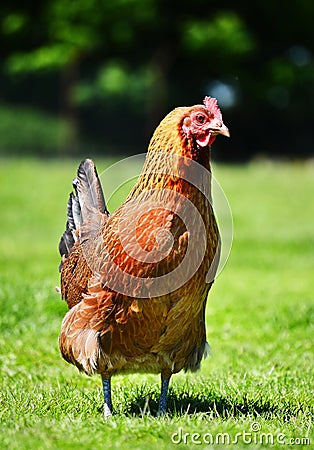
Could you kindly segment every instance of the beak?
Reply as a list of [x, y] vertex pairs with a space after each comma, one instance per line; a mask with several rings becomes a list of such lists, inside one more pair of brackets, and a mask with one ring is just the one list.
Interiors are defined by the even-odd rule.
[[220, 134], [227, 137], [230, 137], [230, 133], [228, 128], [223, 124], [225, 123], [221, 123], [221, 124], [217, 129], [213, 130], [216, 134]]

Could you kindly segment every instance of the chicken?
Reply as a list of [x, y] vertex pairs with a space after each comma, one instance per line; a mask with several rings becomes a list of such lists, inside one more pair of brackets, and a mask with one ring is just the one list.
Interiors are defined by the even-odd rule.
[[112, 415], [111, 378], [116, 373], [147, 372], [161, 374], [161, 392], [158, 409], [159, 416], [166, 412], [167, 396], [170, 377], [182, 370], [197, 371], [206, 352], [205, 309], [208, 292], [213, 282], [219, 260], [220, 238], [211, 203], [210, 147], [218, 134], [229, 136], [228, 128], [224, 124], [216, 98], [205, 97], [203, 105], [176, 108], [165, 117], [156, 129], [150, 142], [144, 166], [136, 184], [121, 207], [110, 216], [107, 210], [99, 178], [93, 162], [88, 159], [82, 162], [78, 170], [77, 178], [73, 181], [74, 190], [68, 201], [66, 230], [61, 239], [59, 246], [61, 257], [61, 293], [70, 308], [63, 319], [59, 341], [60, 350], [64, 359], [89, 375], [100, 374], [103, 382], [105, 417]]

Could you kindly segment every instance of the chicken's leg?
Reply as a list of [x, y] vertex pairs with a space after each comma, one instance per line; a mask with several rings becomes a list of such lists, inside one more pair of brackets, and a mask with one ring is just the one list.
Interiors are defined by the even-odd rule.
[[161, 376], [161, 391], [158, 408], [157, 415], [157, 416], [161, 416], [165, 415], [167, 407], [167, 397], [170, 379], [170, 375], [166, 377], [162, 375]]
[[111, 389], [111, 378], [104, 375], [102, 375], [102, 379], [104, 396], [104, 417], [105, 419], [111, 416], [112, 416], [112, 408]]

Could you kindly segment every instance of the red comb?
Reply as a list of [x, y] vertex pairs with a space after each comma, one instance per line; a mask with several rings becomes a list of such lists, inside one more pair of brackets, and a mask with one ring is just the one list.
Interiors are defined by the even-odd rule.
[[219, 110], [217, 99], [213, 97], [206, 96], [203, 102], [207, 110], [213, 114], [216, 119], [222, 120], [222, 115], [220, 109]]

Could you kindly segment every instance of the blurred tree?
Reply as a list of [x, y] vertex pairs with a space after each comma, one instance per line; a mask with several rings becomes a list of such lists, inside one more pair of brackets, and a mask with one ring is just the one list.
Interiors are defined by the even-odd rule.
[[309, 143], [313, 141], [314, 91], [313, 47], [314, 37], [312, 0], [293, 0], [287, 3], [257, 0], [252, 8], [243, 0], [236, 3], [226, 0], [222, 8], [220, 2], [212, 0], [174, 0], [170, 2], [163, 0], [43, 0], [39, 3], [34, 1], [6, 0], [0, 6], [2, 48], [0, 76], [3, 88], [2, 99], [7, 102], [24, 103], [61, 113], [71, 125], [72, 131], [63, 145], [68, 149], [80, 138], [86, 136], [93, 141], [103, 141], [113, 149], [122, 144], [125, 150], [143, 150], [150, 134], [162, 116], [174, 106], [199, 102], [206, 93], [217, 96], [232, 131], [233, 144], [221, 142], [222, 153], [228, 159], [250, 156], [254, 153], [285, 154], [289, 152], [300, 155], [314, 152]]

